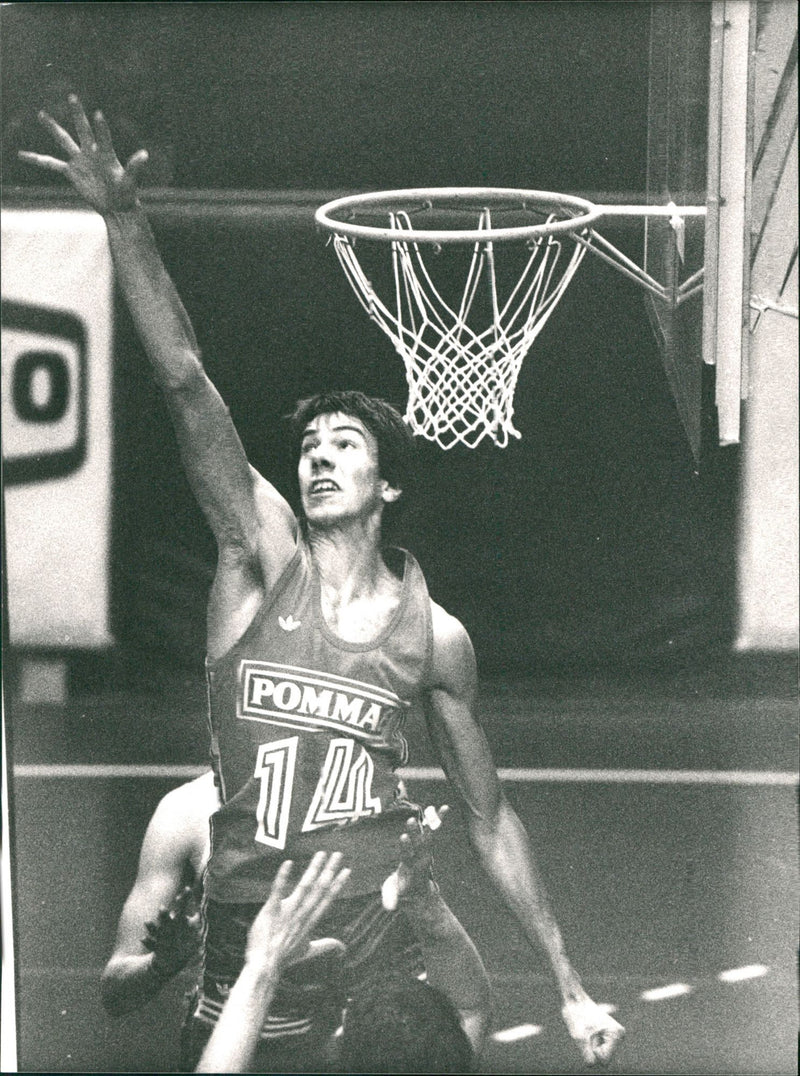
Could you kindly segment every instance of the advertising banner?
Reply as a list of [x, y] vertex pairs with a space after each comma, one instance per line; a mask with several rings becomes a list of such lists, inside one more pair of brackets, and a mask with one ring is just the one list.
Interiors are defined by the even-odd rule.
[[2, 211], [2, 449], [10, 643], [15, 647], [66, 650], [103, 648], [110, 644], [109, 604], [112, 420], [112, 269], [103, 222], [98, 215], [78, 210], [19, 210]]

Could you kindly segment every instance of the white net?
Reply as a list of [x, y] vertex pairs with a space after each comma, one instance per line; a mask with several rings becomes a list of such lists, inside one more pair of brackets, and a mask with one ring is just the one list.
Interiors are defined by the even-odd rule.
[[[474, 241], [461, 300], [456, 304], [447, 303], [431, 276], [420, 246], [411, 239], [390, 241], [395, 295], [385, 300], [380, 297], [361, 265], [353, 241], [341, 234], [334, 235], [334, 249], [353, 290], [370, 318], [385, 332], [404, 361], [409, 394], [405, 418], [413, 432], [432, 440], [445, 450], [459, 443], [473, 448], [486, 436], [503, 448], [511, 438], [520, 436], [513, 423], [515, 391], [522, 361], [570, 282], [587, 249], [568, 233], [541, 235], [527, 242], [525, 265], [518, 279], [503, 296], [495, 265], [495, 245], [490, 241]], [[406, 212], [391, 213], [392, 229], [412, 230]], [[480, 230], [492, 228], [489, 209], [481, 211]], [[437, 258], [436, 250], [428, 246], [425, 257]]]

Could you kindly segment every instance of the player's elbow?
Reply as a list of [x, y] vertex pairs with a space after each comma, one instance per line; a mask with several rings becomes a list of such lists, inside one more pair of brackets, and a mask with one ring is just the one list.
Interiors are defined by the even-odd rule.
[[112, 1016], [120, 1016], [124, 1014], [124, 1010], [115, 980], [106, 967], [101, 977], [100, 984], [100, 999], [103, 1007], [108, 1014]]
[[102, 974], [100, 982], [100, 997], [102, 1006], [108, 1014], [114, 1017], [121, 1017], [133, 1011], [140, 1006], [141, 1002], [138, 997], [133, 996], [127, 987], [127, 980], [112, 960], [106, 966]]
[[491, 850], [493, 843], [500, 838], [506, 813], [510, 808], [501, 792], [494, 799], [478, 809], [472, 804], [467, 803], [467, 830], [469, 839], [476, 851]]
[[515, 839], [525, 834], [515, 812], [502, 794], [489, 812], [484, 813], [470, 812], [467, 827], [470, 844], [484, 866], [491, 870], [496, 863], [506, 858], [509, 853], [509, 847], [515, 845]]
[[491, 1002], [487, 992], [486, 1000], [475, 1008], [463, 1009], [459, 1012], [460, 1021], [464, 1032], [470, 1044], [477, 1063], [480, 1059], [492, 1018]]

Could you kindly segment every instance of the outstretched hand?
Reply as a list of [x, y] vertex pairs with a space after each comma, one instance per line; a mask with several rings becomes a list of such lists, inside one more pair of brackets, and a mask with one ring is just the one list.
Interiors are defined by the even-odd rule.
[[432, 876], [433, 854], [432, 833], [438, 829], [450, 808], [444, 804], [438, 810], [430, 805], [424, 810], [422, 823], [415, 818], [409, 818], [406, 824], [406, 831], [400, 837], [400, 860], [397, 868], [384, 882], [382, 888], [382, 903], [387, 910], [394, 911], [401, 901], [429, 895], [431, 891], [439, 892]]
[[580, 1048], [584, 1061], [590, 1065], [597, 1063], [607, 1064], [625, 1034], [625, 1028], [587, 996], [581, 999], [567, 1002], [562, 1009], [562, 1016], [572, 1038]]
[[310, 932], [346, 883], [350, 875], [349, 868], [341, 868], [342, 853], [317, 852], [293, 890], [289, 894], [289, 877], [292, 867], [291, 861], [285, 861], [276, 874], [269, 897], [250, 928], [245, 955], [246, 962], [262, 965], [269, 964], [278, 969], [303, 958], [310, 948], [308, 939]]
[[67, 156], [66, 161], [53, 157], [25, 151], [19, 151], [19, 157], [38, 167], [64, 175], [78, 192], [98, 213], [105, 214], [130, 210], [136, 206], [137, 196], [136, 178], [148, 159], [147, 150], [140, 150], [132, 156], [124, 167], [117, 158], [108, 126], [101, 112], [95, 112], [93, 129], [78, 98], [71, 94], [68, 101], [77, 141], [46, 112], [40, 112], [38, 118]]
[[161, 908], [156, 919], [145, 924], [146, 933], [142, 941], [145, 948], [153, 953], [151, 968], [154, 974], [165, 981], [173, 977], [198, 955], [201, 929], [199, 910], [193, 896], [193, 890], [187, 885], [175, 899], [169, 908]]

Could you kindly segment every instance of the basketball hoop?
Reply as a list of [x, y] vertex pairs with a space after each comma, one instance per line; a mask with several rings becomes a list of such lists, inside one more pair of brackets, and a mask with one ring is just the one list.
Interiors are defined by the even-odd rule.
[[[448, 449], [459, 443], [473, 448], [486, 436], [503, 448], [511, 437], [521, 437], [513, 423], [515, 389], [523, 359], [569, 285], [588, 248], [594, 250], [626, 274], [654, 290], [663, 288], [591, 228], [602, 215], [629, 213], [681, 216], [677, 207], [600, 207], [583, 198], [548, 192], [497, 188], [419, 188], [348, 196], [322, 205], [314, 215], [318, 224], [332, 233], [334, 250], [352, 288], [369, 317], [386, 333], [404, 362], [409, 395], [405, 417], [412, 431]], [[388, 243], [391, 249], [390, 268], [373, 256], [377, 246]], [[439, 259], [435, 275], [431, 263]], [[454, 294], [445, 296], [448, 283]]]

